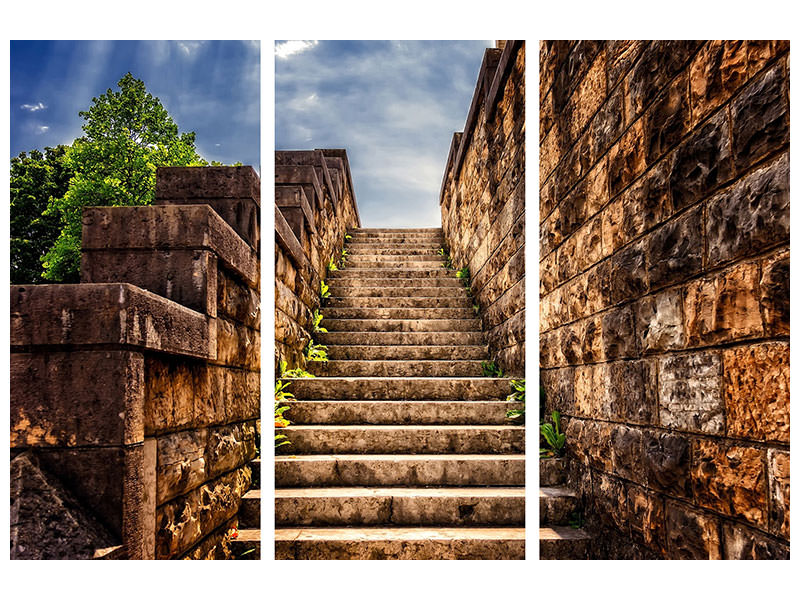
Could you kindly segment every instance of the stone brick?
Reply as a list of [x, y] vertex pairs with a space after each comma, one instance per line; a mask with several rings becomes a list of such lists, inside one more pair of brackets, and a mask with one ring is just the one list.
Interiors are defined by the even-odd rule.
[[621, 358], [633, 358], [637, 356], [636, 338], [633, 312], [630, 305], [618, 309], [614, 309], [604, 313], [602, 319], [603, 353], [606, 358], [610, 360]]
[[759, 307], [759, 293], [758, 286], [759, 276], [757, 263], [742, 263], [714, 277], [696, 280], [687, 285], [684, 308], [689, 346], [703, 345], [761, 335], [762, 325]]
[[738, 347], [723, 351], [727, 434], [732, 437], [741, 437], [758, 440], [789, 442], [789, 343], [774, 342]]
[[646, 246], [642, 241], [627, 247], [611, 257], [610, 264], [609, 285], [612, 303], [617, 303], [636, 298], [646, 293], [648, 288], [645, 252]]
[[579, 40], [574, 45], [566, 57], [562, 67], [557, 73], [553, 85], [554, 103], [556, 111], [560, 111], [566, 104], [571, 93], [583, 79], [602, 47], [602, 42], [595, 40]]
[[545, 369], [564, 366], [566, 362], [561, 351], [561, 343], [560, 339], [562, 334], [560, 328], [552, 331], [541, 334], [539, 338], [540, 352], [540, 366]]
[[762, 69], [766, 64], [777, 56], [789, 50], [789, 40], [748, 40], [747, 45], [748, 71], [748, 76], [752, 76]]
[[769, 480], [769, 528], [771, 532], [787, 540], [790, 536], [790, 487], [789, 483], [790, 473], [790, 456], [788, 451], [769, 449], [767, 453]]
[[608, 256], [614, 253], [625, 244], [626, 238], [623, 227], [625, 206], [624, 197], [620, 197], [613, 201], [602, 211], [601, 216], [603, 222], [602, 229], [603, 256]]
[[692, 121], [696, 124], [731, 97], [748, 78], [747, 67], [747, 41], [708, 41], [692, 61], [690, 69], [691, 75], [690, 81], [692, 110]]
[[554, 268], [557, 272], [557, 276], [555, 280], [557, 285], [566, 281], [578, 273], [576, 260], [575, 262], [576, 248], [576, 239], [573, 235], [565, 241], [558, 249], [554, 259]]
[[643, 354], [681, 349], [685, 346], [686, 340], [683, 319], [683, 305], [682, 290], [678, 288], [671, 288], [646, 297], [636, 304], [636, 332], [639, 342], [639, 348]]
[[761, 264], [761, 274], [760, 287], [761, 293], [760, 300], [764, 322], [765, 334], [769, 336], [789, 335], [790, 312], [789, 287], [790, 266], [789, 261], [789, 250], [784, 250], [764, 259]]
[[610, 414], [609, 384], [607, 365], [603, 364], [581, 366], [575, 369], [574, 393], [575, 397], [575, 409], [577, 414], [597, 418]]
[[594, 507], [598, 514], [600, 522], [628, 534], [629, 524], [625, 487], [621, 481], [601, 473], [593, 484]]
[[562, 322], [576, 321], [592, 314], [591, 307], [588, 302], [587, 284], [589, 279], [583, 274], [576, 277], [552, 293], [558, 297], [565, 310], [562, 315]]
[[619, 137], [624, 129], [623, 98], [622, 88], [620, 88], [608, 98], [592, 121], [590, 127], [590, 152], [593, 161], [597, 160]]
[[779, 62], [744, 88], [731, 105], [733, 145], [736, 169], [743, 170], [787, 143], [789, 139], [789, 120], [788, 85], [783, 64]]
[[610, 193], [612, 198], [626, 187], [643, 172], [646, 164], [645, 157], [645, 148], [643, 124], [641, 119], [629, 127], [620, 139], [609, 151], [608, 166]]
[[703, 222], [702, 207], [698, 207], [663, 225], [648, 237], [647, 243], [648, 255], [648, 277], [651, 290], [683, 281], [702, 270], [703, 254]]
[[717, 265], [739, 258], [753, 256], [763, 249], [773, 246], [783, 241], [789, 242], [789, 158], [788, 153], [769, 165], [755, 171], [732, 187], [719, 194], [710, 200], [708, 206], [707, 228], [709, 265]]
[[623, 244], [638, 237], [662, 222], [671, 214], [671, 206], [669, 196], [669, 183], [667, 175], [668, 165], [665, 159], [651, 169], [621, 195], [620, 199], [622, 206], [622, 216], [619, 235]]
[[607, 42], [607, 58], [609, 78], [609, 87], [613, 88], [616, 84], [627, 72], [642, 52], [648, 46], [648, 41], [634, 40], [613, 40]]
[[582, 271], [599, 261], [603, 257], [602, 238], [602, 219], [598, 216], [593, 219], [576, 232], [576, 255], [575, 259], [578, 264], [578, 270]]
[[670, 175], [670, 184], [674, 211], [680, 210], [699, 201], [729, 180], [732, 174], [730, 135], [730, 130], [727, 114], [724, 110], [697, 129], [675, 150]]
[[592, 63], [585, 75], [578, 84], [569, 101], [569, 105], [565, 111], [570, 116], [569, 125], [570, 139], [576, 139], [586, 125], [605, 99], [607, 91], [606, 87], [607, 83], [605, 52], [601, 50]]
[[643, 437], [641, 428], [622, 426], [615, 426], [611, 434], [611, 441], [613, 452], [613, 473], [619, 477], [641, 484], [646, 483], [645, 474], [641, 468], [643, 450], [642, 441]]
[[692, 481], [696, 502], [705, 507], [729, 516], [742, 518], [765, 529], [767, 525], [767, 514], [766, 475], [764, 465], [764, 451], [756, 448], [723, 445], [713, 440], [697, 440], [693, 445]]
[[204, 455], [207, 441], [207, 429], [199, 429], [169, 434], [158, 439], [158, 448], [157, 453], [158, 459], [156, 479], [157, 487], [157, 503], [160, 504], [186, 491], [194, 488], [205, 482], [207, 478], [206, 467]]
[[569, 415], [574, 414], [574, 368], [562, 368], [553, 370], [542, 370], [540, 373], [541, 380], [544, 387], [545, 401], [548, 410], [557, 410], [565, 415]]
[[644, 150], [645, 161], [648, 165], [652, 164], [668, 150], [683, 138], [689, 130], [691, 117], [688, 96], [688, 77], [684, 72], [662, 92], [644, 114], [642, 129], [645, 137]]
[[591, 317], [581, 322], [578, 326], [578, 333], [581, 343], [581, 357], [580, 361], [584, 363], [592, 363], [601, 361], [605, 359], [603, 348], [603, 339], [602, 322], [599, 317]]
[[746, 559], [765, 560], [789, 560], [789, 544], [783, 544], [753, 529], [736, 524], [725, 522], [723, 526], [724, 550], [724, 558], [728, 560], [742, 560]]
[[717, 560], [722, 558], [721, 550], [720, 527], [718, 519], [690, 509], [683, 504], [671, 501], [666, 501], [666, 510], [667, 543], [670, 554], [673, 558], [696, 560]]
[[586, 272], [586, 305], [585, 309], [588, 314], [593, 314], [599, 311], [611, 304], [609, 283], [610, 261], [604, 261]]
[[664, 433], [656, 431], [645, 431], [642, 439], [643, 457], [642, 463], [649, 488], [674, 496], [689, 497], [691, 488], [690, 470], [691, 464], [691, 447], [687, 437], [678, 434]]
[[709, 351], [707, 352], [661, 357], [659, 368], [659, 412], [661, 425], [669, 428], [713, 434], [721, 434], [724, 430], [724, 405], [721, 394], [721, 360], [719, 352]]
[[649, 547], [663, 551], [665, 547], [665, 527], [664, 502], [662, 498], [636, 485], [627, 484], [626, 488], [627, 492], [628, 512], [631, 534], [636, 541], [640, 541]]
[[608, 379], [606, 396], [608, 397], [608, 409], [604, 417], [624, 420], [628, 422], [645, 423], [650, 421], [654, 412], [651, 399], [647, 393], [646, 385], [650, 382], [644, 381], [644, 370], [642, 361], [619, 361], [608, 364]]

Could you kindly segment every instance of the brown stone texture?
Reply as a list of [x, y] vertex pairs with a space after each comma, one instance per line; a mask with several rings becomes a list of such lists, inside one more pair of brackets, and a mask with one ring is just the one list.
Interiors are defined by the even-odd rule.
[[724, 370], [724, 395], [725, 399], [727, 432], [729, 436], [765, 441], [789, 442], [789, 342], [773, 342], [737, 347], [723, 352]]
[[[567, 444], [575, 472], [569, 481], [580, 488], [590, 527], [597, 528], [596, 554], [605, 558], [788, 558], [788, 497], [790, 281], [789, 222], [789, 42], [768, 40], [572, 42], [541, 42], [540, 117], [547, 122], [540, 128], [540, 365], [546, 412], [557, 407], [567, 418]], [[625, 510], [614, 505], [624, 495]], [[605, 68], [605, 84], [596, 74]]]
[[740, 517], [766, 530], [767, 522], [767, 510], [766, 477], [763, 451], [756, 448], [722, 445], [714, 441], [700, 440], [694, 443], [692, 476], [695, 498], [700, 505], [730, 516]]

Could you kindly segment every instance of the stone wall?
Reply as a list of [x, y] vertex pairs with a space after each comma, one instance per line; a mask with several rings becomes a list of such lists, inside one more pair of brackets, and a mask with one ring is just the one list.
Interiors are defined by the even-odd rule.
[[320, 308], [320, 283], [326, 276], [327, 265], [331, 258], [338, 262], [348, 229], [360, 227], [360, 223], [346, 151], [337, 148], [311, 151], [277, 151], [275, 158], [275, 340], [276, 351], [275, 362], [286, 361], [290, 368], [306, 366], [303, 351], [311, 337], [313, 311]]
[[492, 358], [510, 375], [524, 376], [525, 354], [525, 277], [524, 252], [525, 182], [525, 42], [508, 40], [500, 47], [486, 50], [463, 133], [454, 133], [440, 194], [443, 233], [455, 268], [469, 267], [471, 277], [470, 286], [477, 304]]
[[[125, 207], [92, 207], [84, 209], [81, 284], [68, 285], [11, 286], [11, 426], [12, 472], [16, 487], [12, 494], [12, 555], [18, 558], [92, 558], [108, 552], [97, 543], [117, 545], [127, 558], [225, 557], [225, 532], [235, 524], [240, 500], [252, 480], [249, 462], [256, 455], [260, 357], [259, 179], [250, 167], [159, 168], [155, 206]], [[60, 528], [76, 522], [89, 523], [67, 533], [81, 544], [52, 552]], [[30, 527], [37, 519], [59, 523], [53, 532]]]
[[566, 416], [567, 446], [578, 468], [575, 479], [589, 508], [589, 522], [614, 531], [622, 545], [631, 539], [658, 556], [670, 558], [785, 558], [789, 554], [789, 42], [558, 41], [540, 44], [540, 360], [548, 409], [557, 408]]

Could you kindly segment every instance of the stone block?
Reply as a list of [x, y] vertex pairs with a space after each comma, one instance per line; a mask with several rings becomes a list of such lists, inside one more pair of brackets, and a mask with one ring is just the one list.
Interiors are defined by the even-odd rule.
[[731, 111], [734, 158], [737, 170], [745, 170], [760, 159], [787, 144], [789, 140], [789, 109], [788, 82], [783, 63], [779, 62], [746, 86], [731, 104]]
[[678, 211], [701, 200], [730, 179], [733, 172], [731, 160], [730, 128], [726, 113], [722, 112], [707, 121], [692, 133], [675, 151], [670, 172], [670, 185], [674, 210]]
[[718, 560], [722, 558], [722, 549], [719, 519], [691, 509], [684, 504], [667, 500], [666, 505], [666, 521], [668, 554], [671, 558], [695, 560]]
[[641, 428], [616, 425], [612, 430], [611, 439], [613, 454], [613, 473], [618, 477], [644, 485], [647, 477], [641, 467], [643, 455], [643, 437]]
[[254, 370], [258, 370], [260, 363], [260, 335], [258, 331], [220, 317], [217, 321], [217, 346], [216, 361], [221, 364]]
[[632, 124], [614, 146], [608, 152], [608, 173], [610, 194], [612, 198], [625, 188], [644, 171], [646, 165], [645, 152], [645, 141], [643, 122], [639, 120]]
[[703, 220], [702, 207], [697, 207], [663, 225], [650, 235], [647, 243], [648, 261], [648, 277], [651, 290], [683, 281], [701, 271], [703, 263]]
[[620, 87], [608, 98], [592, 121], [589, 128], [590, 151], [593, 161], [602, 156], [612, 143], [618, 139], [624, 129], [623, 104], [623, 91]]
[[691, 446], [686, 436], [649, 430], [644, 432], [642, 441], [643, 457], [642, 464], [649, 488], [674, 496], [685, 497], [690, 496], [691, 484], [690, 472], [691, 462]]
[[789, 50], [789, 40], [747, 40], [748, 75], [751, 77], [763, 68], [766, 64], [777, 56]]
[[629, 305], [603, 313], [602, 317], [603, 355], [610, 360], [622, 358], [637, 358], [637, 350], [633, 311]]
[[602, 234], [602, 218], [598, 216], [589, 221], [580, 229], [575, 233], [576, 239], [576, 255], [575, 259], [578, 264], [578, 270], [583, 271], [597, 262], [603, 257]]
[[648, 277], [646, 255], [646, 244], [642, 241], [627, 247], [610, 258], [609, 277], [610, 299], [613, 304], [637, 298], [648, 292]]
[[581, 341], [581, 363], [595, 363], [605, 359], [603, 340], [602, 320], [598, 317], [591, 317], [586, 319], [578, 324], [578, 330]]
[[724, 430], [724, 405], [721, 392], [722, 361], [719, 352], [710, 351], [697, 353], [667, 356], [660, 359], [659, 370], [659, 415], [661, 425], [673, 429], [713, 434], [721, 434]]
[[613, 449], [611, 441], [612, 424], [598, 421], [585, 421], [584, 425], [582, 445], [586, 450], [589, 465], [594, 469], [610, 473], [613, 469]]
[[789, 342], [773, 342], [732, 348], [723, 351], [724, 373], [724, 393], [728, 436], [764, 441], [775, 441], [789, 443]]
[[545, 391], [545, 403], [548, 411], [557, 410], [565, 415], [570, 415], [574, 414], [574, 368], [562, 368], [553, 370], [545, 370], [540, 372], [541, 381]]
[[743, 519], [763, 529], [767, 529], [767, 503], [765, 462], [763, 449], [722, 444], [714, 440], [695, 440], [693, 447], [692, 485], [696, 502], [700, 505], [726, 515]]
[[690, 68], [690, 80], [692, 111], [692, 122], [696, 124], [729, 99], [744, 84], [748, 77], [747, 41], [708, 41], [693, 59]]
[[586, 276], [586, 304], [585, 309], [587, 314], [593, 314], [603, 309], [611, 304], [611, 292], [609, 282], [609, 276], [611, 264], [609, 261], [604, 261], [587, 271]]
[[642, 131], [645, 137], [644, 146], [644, 155], [646, 163], [650, 165], [654, 163], [665, 153], [685, 136], [690, 128], [691, 117], [689, 105], [688, 76], [684, 73], [676, 78], [656, 99], [646, 111], [643, 117]]
[[593, 477], [594, 508], [601, 524], [613, 527], [627, 535], [629, 531], [628, 507], [624, 484], [619, 480], [604, 474], [599, 474], [595, 481]]
[[769, 531], [789, 541], [790, 535], [790, 456], [788, 451], [775, 449], [768, 449], [767, 454], [767, 459], [769, 479]]
[[118, 351], [74, 351], [68, 352], [16, 353], [10, 354], [10, 443], [12, 448], [42, 447], [107, 446], [140, 443], [144, 438], [144, 362], [141, 353]]
[[636, 331], [640, 349], [643, 354], [682, 349], [685, 345], [686, 340], [683, 317], [683, 300], [681, 288], [671, 288], [646, 297], [636, 304]]
[[647, 46], [649, 42], [638, 40], [611, 40], [606, 42], [608, 70], [609, 76], [609, 88], [613, 88], [617, 83], [628, 71]]
[[199, 368], [197, 364], [161, 357], [147, 356], [144, 364], [145, 400], [144, 423], [146, 437], [154, 436], [162, 432], [184, 427], [195, 423], [195, 371]]
[[638, 237], [662, 222], [671, 214], [671, 207], [669, 191], [668, 170], [669, 165], [665, 159], [649, 170], [627, 190], [620, 196], [621, 208], [621, 215], [618, 219], [617, 234], [620, 244], [624, 244]]
[[614, 253], [626, 243], [627, 239], [623, 228], [625, 209], [624, 194], [610, 203], [602, 212], [601, 217], [603, 222], [602, 227], [602, 233], [603, 255], [608, 256]]
[[713, 277], [693, 281], [686, 288], [684, 312], [689, 346], [704, 345], [761, 335], [763, 330], [759, 304], [759, 271], [757, 263], [742, 263]]
[[544, 369], [564, 366], [566, 362], [561, 350], [561, 343], [560, 339], [562, 334], [562, 329], [557, 329], [552, 331], [543, 333], [539, 336], [540, 356], [540, 367]]
[[[223, 269], [218, 272], [217, 281], [217, 296], [216, 300], [219, 314], [239, 322], [260, 331], [260, 324], [261, 312], [259, 291], [245, 285]], [[278, 296], [277, 288], [284, 285], [276, 279], [276, 305]], [[288, 288], [283, 287], [288, 293]]]
[[604, 50], [599, 50], [585, 74], [578, 84], [570, 98], [568, 106], [564, 112], [569, 115], [569, 129], [570, 139], [576, 139], [580, 134], [590, 119], [605, 100], [607, 92], [606, 57]]
[[157, 466], [156, 477], [157, 493], [156, 498], [159, 505], [172, 498], [184, 492], [195, 488], [205, 482], [208, 478], [204, 456], [207, 442], [208, 433], [207, 429], [199, 429], [179, 432], [160, 437], [157, 441]]
[[722, 527], [724, 543], [724, 558], [728, 560], [789, 560], [789, 546], [779, 542], [751, 528], [734, 523], [725, 522]]
[[581, 323], [574, 323], [563, 327], [559, 330], [561, 334], [559, 338], [561, 352], [566, 364], [571, 365], [581, 364], [583, 356], [583, 347], [584, 325]]
[[789, 240], [789, 156], [786, 152], [781, 158], [751, 173], [732, 187], [712, 198], [708, 204], [707, 229], [709, 266], [714, 266], [740, 258], [754, 256], [764, 249]]
[[764, 321], [764, 331], [767, 336], [789, 335], [790, 327], [790, 308], [789, 293], [790, 257], [788, 249], [776, 253], [763, 259], [761, 264], [760, 297], [761, 308]]
[[628, 516], [631, 534], [634, 540], [642, 543], [655, 550], [664, 552], [665, 546], [665, 525], [664, 502], [663, 498], [644, 489], [637, 485], [627, 484], [626, 488], [628, 505]]
[[638, 423], [651, 421], [654, 410], [651, 400], [646, 393], [646, 386], [650, 383], [644, 381], [643, 361], [616, 361], [607, 365], [608, 377], [606, 397], [608, 397], [608, 410], [604, 416], [613, 419], [617, 419]]

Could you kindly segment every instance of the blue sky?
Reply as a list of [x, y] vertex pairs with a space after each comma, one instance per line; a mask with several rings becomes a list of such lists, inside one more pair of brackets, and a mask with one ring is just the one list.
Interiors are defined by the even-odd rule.
[[149, 92], [159, 98], [182, 132], [195, 131], [198, 151], [204, 158], [229, 163], [240, 162], [260, 168], [260, 82], [259, 43], [235, 41], [11, 41], [11, 117], [10, 132], [12, 157], [23, 151], [70, 143], [82, 134], [83, 119], [77, 113], [90, 107], [93, 97], [99, 96], [109, 88], [118, 91], [117, 83], [128, 71], [144, 81]]
[[485, 48], [493, 46], [493, 40], [476, 41], [304, 41], [277, 42], [275, 48], [276, 102], [276, 149], [346, 148], [348, 154], [362, 223], [366, 227], [439, 227], [440, 223], [438, 196], [452, 134], [463, 129]]

